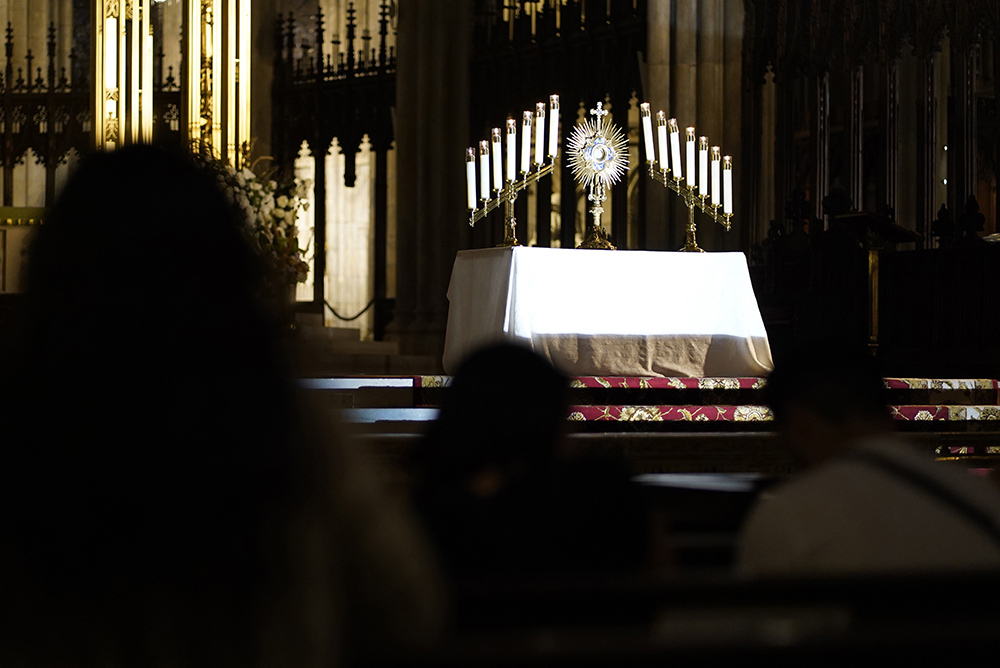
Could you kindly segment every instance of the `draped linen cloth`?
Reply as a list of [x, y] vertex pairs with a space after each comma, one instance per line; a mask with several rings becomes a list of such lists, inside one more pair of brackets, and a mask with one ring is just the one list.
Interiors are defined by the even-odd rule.
[[467, 355], [486, 344], [505, 340], [525, 344], [550, 360], [561, 371], [571, 376], [606, 375], [659, 377], [706, 376], [750, 377], [767, 375], [773, 367], [767, 336], [750, 280], [746, 259], [742, 253], [697, 253], [513, 247], [459, 251], [455, 261], [448, 291], [450, 304], [443, 362], [445, 370], [452, 374]]

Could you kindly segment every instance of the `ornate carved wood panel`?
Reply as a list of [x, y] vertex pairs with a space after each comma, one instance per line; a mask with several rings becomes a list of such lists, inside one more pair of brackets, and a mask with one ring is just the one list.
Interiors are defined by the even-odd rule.
[[55, 191], [55, 173], [57, 166], [66, 160], [69, 152], [74, 149], [81, 153], [87, 151], [91, 143], [92, 121], [89, 105], [89, 81], [83, 73], [87, 68], [78, 66], [79, 55], [71, 51], [69, 67], [59, 66], [56, 60], [57, 31], [54, 23], [49, 25], [45, 57], [37, 56], [28, 49], [24, 55], [15, 54], [16, 35], [8, 22], [4, 35], [4, 64], [0, 80], [0, 136], [0, 163], [3, 167], [3, 205], [13, 205], [14, 166], [23, 164], [29, 148], [46, 170], [46, 201], [52, 201]]

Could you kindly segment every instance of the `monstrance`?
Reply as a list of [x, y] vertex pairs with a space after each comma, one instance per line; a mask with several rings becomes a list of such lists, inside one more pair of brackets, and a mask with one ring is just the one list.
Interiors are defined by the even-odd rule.
[[575, 179], [588, 189], [588, 200], [592, 203], [590, 211], [593, 217], [584, 240], [577, 248], [606, 249], [615, 249], [608, 239], [608, 234], [600, 223], [608, 188], [618, 182], [628, 169], [628, 148], [627, 139], [621, 128], [608, 122], [605, 117], [610, 113], [603, 108], [603, 102], [597, 102], [596, 108], [589, 110], [594, 119], [588, 119], [575, 127], [568, 141], [569, 162]]

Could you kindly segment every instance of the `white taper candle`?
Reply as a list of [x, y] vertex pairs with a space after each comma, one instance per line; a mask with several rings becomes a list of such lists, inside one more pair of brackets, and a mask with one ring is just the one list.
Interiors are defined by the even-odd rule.
[[714, 206], [719, 206], [721, 202], [721, 179], [720, 168], [721, 162], [719, 145], [711, 147], [711, 204]]
[[695, 137], [695, 127], [687, 127], [686, 132], [686, 172], [688, 183], [688, 187], [693, 189], [696, 185], [696, 160]]
[[698, 186], [699, 196], [704, 197], [708, 196], [708, 174], [709, 172], [708, 147], [707, 137], [703, 136], [699, 138], [699, 171]]
[[723, 178], [723, 214], [733, 214], [732, 171], [732, 161], [731, 156], [724, 156], [722, 168]]
[[476, 187], [475, 150], [471, 147], [467, 148], [466, 162], [467, 174], [468, 208], [473, 211], [477, 208]]
[[480, 143], [479, 153], [480, 157], [480, 191], [479, 195], [482, 200], [488, 200], [490, 193], [490, 163], [489, 142], [483, 139]]
[[679, 180], [683, 178], [683, 174], [681, 166], [681, 157], [679, 137], [679, 130], [676, 119], [672, 118], [668, 122], [671, 144], [671, 164], [675, 179]]
[[501, 132], [500, 128], [492, 128], [491, 146], [493, 185], [493, 189], [497, 191], [501, 190], [503, 186], [502, 153], [502, 149]]
[[554, 94], [550, 95], [549, 110], [548, 156], [554, 159], [558, 154], [558, 145], [559, 107], [559, 96]]
[[640, 114], [643, 132], [646, 156], [646, 162], [649, 163], [655, 162], [656, 158], [654, 151], [654, 147], [652, 129], [652, 121], [650, 107], [649, 103], [644, 102], [640, 106]]
[[660, 168], [663, 172], [669, 169], [668, 150], [668, 140], [667, 123], [664, 111], [658, 111], [657, 116], [657, 133]]
[[544, 153], [545, 113], [545, 104], [540, 102], [536, 104], [535, 125], [535, 164], [541, 165], [544, 161]]
[[516, 178], [516, 134], [517, 132], [515, 119], [508, 117], [507, 122], [506, 149], [506, 163], [507, 167], [506, 174], [506, 178], [508, 182], [513, 182]]
[[531, 111], [525, 111], [523, 115], [522, 127], [521, 156], [521, 173], [529, 173], [531, 170], [530, 157], [531, 159], [531, 130], [533, 114]]

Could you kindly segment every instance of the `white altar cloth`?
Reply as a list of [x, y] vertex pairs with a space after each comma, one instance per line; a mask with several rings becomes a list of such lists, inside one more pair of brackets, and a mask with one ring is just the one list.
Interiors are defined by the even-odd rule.
[[770, 347], [751, 284], [745, 256], [739, 252], [699, 253], [513, 247], [459, 251], [455, 261], [448, 292], [450, 304], [443, 362], [446, 372], [453, 374], [465, 356], [486, 344], [504, 340], [523, 343], [549, 359], [560, 371], [573, 376], [765, 376], [772, 368]]

